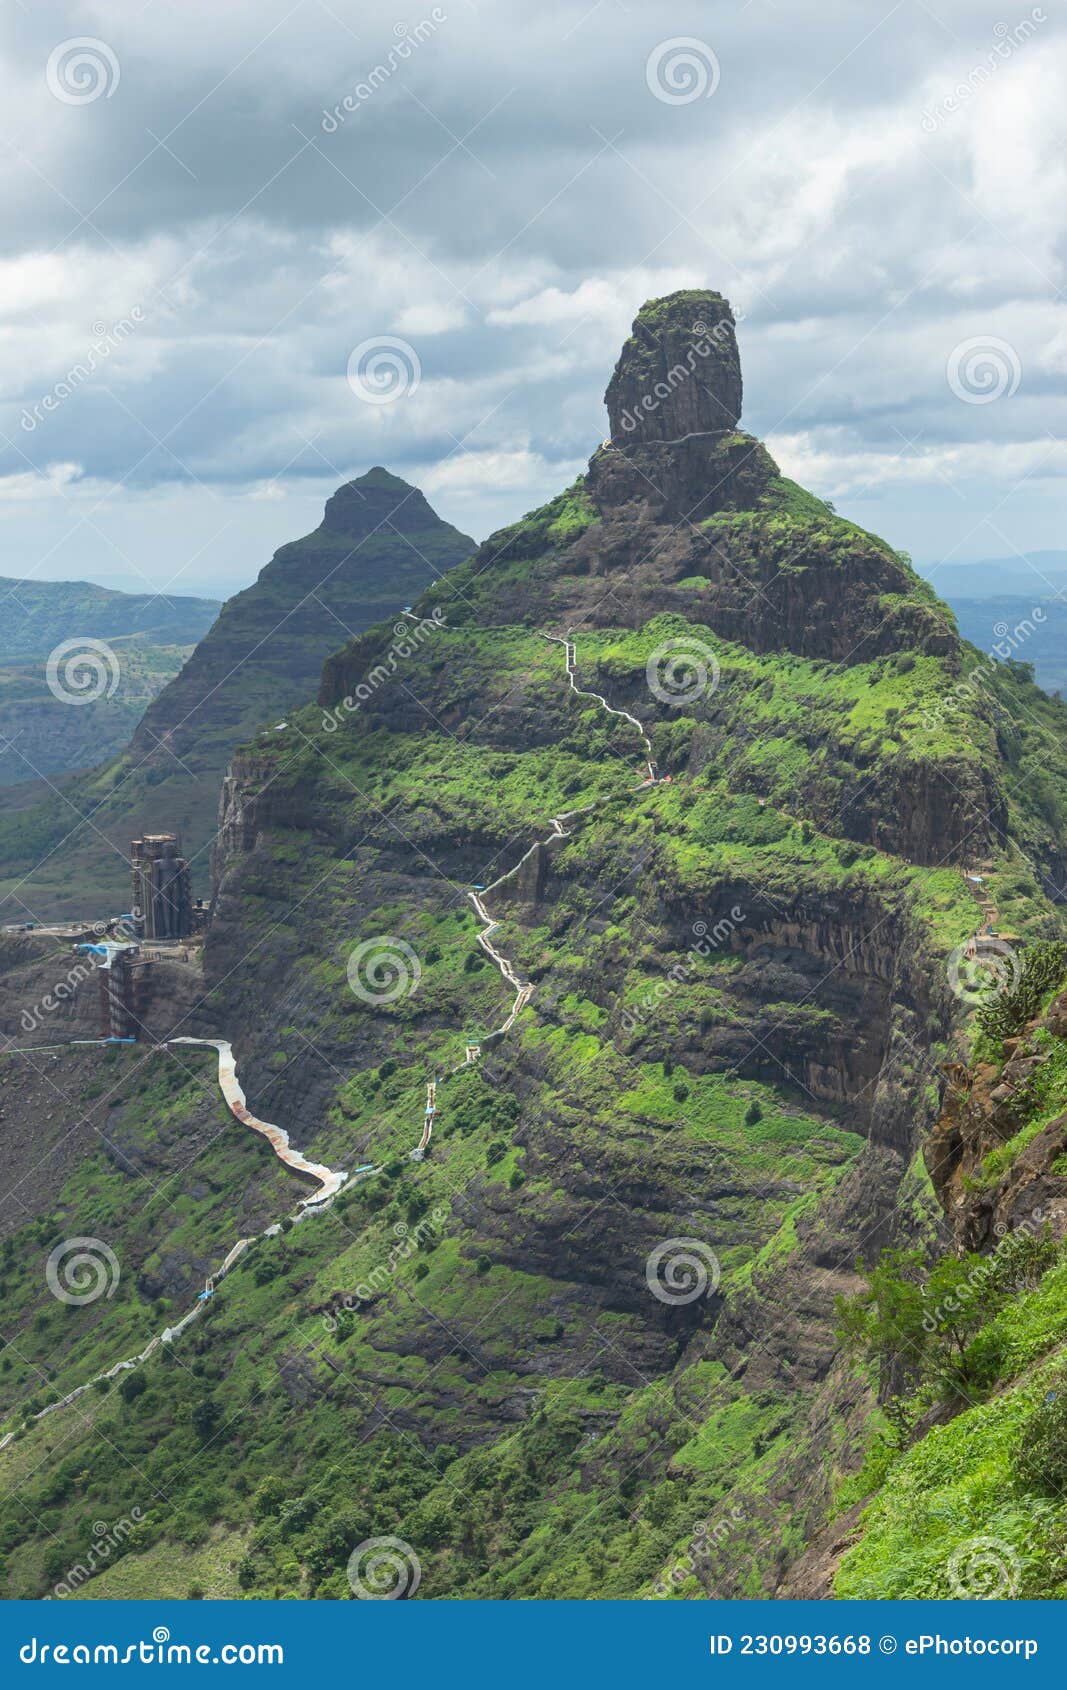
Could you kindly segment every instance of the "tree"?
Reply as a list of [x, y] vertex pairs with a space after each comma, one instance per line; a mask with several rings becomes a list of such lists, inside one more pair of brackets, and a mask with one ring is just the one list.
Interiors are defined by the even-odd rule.
[[916, 1387], [930, 1384], [944, 1397], [966, 1396], [986, 1390], [1000, 1375], [1004, 1362], [1004, 1339], [993, 1323], [995, 1315], [1022, 1289], [1032, 1289], [1057, 1258], [1057, 1247], [1047, 1235], [1036, 1239], [1019, 1232], [989, 1258], [974, 1253], [940, 1258], [922, 1281], [924, 1260], [922, 1250], [887, 1250], [877, 1264], [865, 1270], [867, 1287], [852, 1299], [837, 1299], [838, 1337], [846, 1349], [880, 1362], [884, 1374], [893, 1374]]
[[278, 1512], [286, 1494], [285, 1489], [280, 1479], [273, 1473], [264, 1478], [256, 1490], [252, 1502], [252, 1512], [255, 1519], [262, 1520]]
[[976, 1022], [991, 1039], [1000, 1040], [1018, 1033], [1039, 1011], [1046, 994], [1062, 982], [1067, 964], [1067, 947], [1056, 940], [1036, 943], [1024, 953], [1019, 980], [1013, 989], [1001, 991], [976, 1010]]
[[205, 1398], [194, 1406], [190, 1418], [190, 1422], [195, 1433], [203, 1440], [207, 1441], [213, 1436], [223, 1420], [223, 1410], [220, 1404], [211, 1398]]
[[133, 1370], [122, 1377], [118, 1389], [123, 1401], [130, 1404], [147, 1389], [147, 1383], [144, 1373], [140, 1370]]

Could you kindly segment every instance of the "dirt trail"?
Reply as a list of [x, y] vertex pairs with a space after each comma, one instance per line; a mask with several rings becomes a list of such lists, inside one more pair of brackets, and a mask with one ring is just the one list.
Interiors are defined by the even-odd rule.
[[218, 1076], [220, 1089], [231, 1111], [237, 1119], [268, 1140], [278, 1158], [292, 1170], [318, 1181], [322, 1189], [301, 1201], [299, 1207], [304, 1208], [322, 1205], [334, 1196], [348, 1177], [346, 1172], [332, 1170], [324, 1165], [310, 1161], [291, 1147], [287, 1130], [258, 1119], [247, 1108], [245, 1094], [237, 1078], [232, 1047], [228, 1041], [187, 1037], [178, 1037], [166, 1042], [172, 1045], [192, 1045], [213, 1047], [218, 1053]]
[[[177, 1036], [165, 1044], [210, 1047], [217, 1051], [219, 1088], [235, 1118], [268, 1140], [278, 1159], [295, 1172], [319, 1182], [319, 1191], [301, 1200], [298, 1210], [304, 1213], [329, 1204], [349, 1175], [310, 1160], [291, 1147], [286, 1130], [252, 1116], [238, 1078], [231, 1044], [225, 1040]], [[467, 893], [482, 924], [477, 940], [516, 995], [505, 1021], [478, 1044], [468, 1043], [465, 1060], [450, 1070], [453, 1075], [477, 1060], [485, 1046], [507, 1035], [534, 992], [533, 984], [521, 978], [511, 960], [493, 945], [491, 936], [501, 925], [487, 910], [483, 898], [513, 878], [535, 852], [554, 840], [571, 837], [564, 823], [595, 808], [591, 805], [550, 818], [550, 833], [534, 842], [516, 864], [483, 889]], [[162, 1345], [172, 1342], [200, 1313], [214, 1292], [215, 1284], [257, 1239], [244, 1237], [235, 1244], [192, 1307], [177, 1323], [163, 1330], [136, 1356], [124, 1359], [34, 1415], [36, 1421], [72, 1403], [101, 1380], [109, 1380], [142, 1364]], [[627, 722], [639, 733], [646, 755], [648, 778], [645, 785], [657, 782], [651, 743], [641, 723], [628, 712], [611, 707], [602, 695], [577, 686], [575, 649], [570, 630], [566, 637], [543, 635], [545, 639], [564, 646], [567, 676], [572, 692], [593, 699], [611, 715]], [[428, 1080], [424, 1121], [419, 1142], [411, 1153], [412, 1159], [421, 1161], [430, 1143], [437, 1106], [437, 1079]], [[101, 946], [107, 968], [120, 946]], [[380, 1171], [370, 1163], [356, 1170], [359, 1177]], [[260, 1236], [272, 1236], [281, 1229], [276, 1222]], [[0, 1451], [11, 1441], [13, 1431], [0, 1438]], [[111, 1040], [76, 1042], [110, 1044]]]
[[592, 698], [608, 713], [630, 724], [639, 733], [645, 752], [649, 780], [654, 783], [657, 777], [651, 742], [641, 722], [629, 712], [611, 706], [603, 696], [589, 689], [578, 687], [576, 675], [576, 656], [572, 630], [568, 630], [565, 637], [542, 634], [545, 639], [564, 646], [567, 673], [571, 690], [578, 696]]

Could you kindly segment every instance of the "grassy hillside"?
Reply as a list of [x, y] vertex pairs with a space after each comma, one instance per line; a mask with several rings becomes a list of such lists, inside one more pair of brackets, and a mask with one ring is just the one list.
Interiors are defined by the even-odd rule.
[[[16, 895], [39, 919], [72, 915], [91, 918], [122, 908], [128, 895], [128, 841], [144, 832], [179, 831], [201, 895], [210, 889], [210, 861], [223, 773], [236, 745], [314, 692], [324, 658], [343, 639], [391, 615], [474, 548], [473, 542], [436, 516], [419, 492], [381, 468], [341, 488], [328, 502], [322, 525], [311, 534], [280, 549], [252, 586], [230, 600], [173, 680], [119, 720], [114, 698], [100, 701], [114, 723], [107, 750], [121, 753], [65, 788], [61, 803], [51, 793], [0, 816], [0, 904]], [[89, 713], [66, 707], [70, 718]]]
[[169, 594], [129, 593], [110, 590], [88, 582], [56, 582], [0, 577], [0, 601], [4, 605], [0, 640], [0, 664], [7, 665], [26, 658], [46, 657], [60, 642], [77, 637], [109, 641], [135, 638], [149, 645], [189, 647], [196, 644], [210, 628], [221, 606], [217, 600]]
[[[733, 337], [705, 360], [700, 325], [731, 320], [724, 299], [687, 291], [642, 313], [610, 384], [612, 435], [577, 485], [489, 541], [415, 602], [419, 633], [374, 627], [328, 659], [317, 699], [241, 748], [228, 787], [198, 1024], [234, 1041], [251, 1109], [289, 1129], [303, 1150], [352, 1175], [330, 1209], [256, 1241], [178, 1343], [151, 1356], [132, 1390], [114, 1384], [40, 1420], [41, 1388], [62, 1393], [103, 1355], [107, 1310], [64, 1308], [61, 1346], [40, 1260], [94, 1210], [76, 1183], [11, 1239], [8, 1279], [24, 1366], [51, 1374], [44, 1388], [9, 1367], [0, 1533], [8, 1595], [46, 1595], [81, 1555], [93, 1520], [139, 1519], [87, 1593], [143, 1594], [163, 1567], [170, 1593], [349, 1597], [351, 1558], [368, 1537], [399, 1536], [422, 1599], [754, 1596], [780, 1590], [844, 1495], [869, 1453], [881, 1379], [838, 1340], [842, 1305], [866, 1294], [858, 1262], [901, 1248], [933, 1260], [951, 1247], [942, 1177], [979, 1181], [989, 1143], [927, 1164], [922, 1155], [941, 1119], [945, 1065], [961, 1053], [971, 1009], [951, 985], [970, 937], [994, 915], [1020, 953], [1065, 930], [1049, 890], [1062, 882], [1067, 710], [1010, 668], [976, 688], [978, 656], [903, 558], [783, 478], [763, 447], [733, 426], [741, 380]], [[115, 1316], [125, 1342], [149, 1328], [152, 1254], [171, 1247], [173, 1219], [150, 1204], [138, 1221], [144, 1175], [121, 1157], [109, 1217], [135, 1282]], [[184, 1247], [215, 1225], [226, 1135], [198, 1148], [180, 1197]], [[711, 385], [642, 406], [649, 333]], [[180, 1133], [183, 1105], [146, 1091], [139, 1114], [147, 1142]], [[429, 1081], [437, 1082], [432, 1138], [418, 1157]], [[894, 1522], [869, 1552], [888, 1573]], [[156, 1054], [134, 1052], [119, 1097]], [[631, 440], [623, 420], [640, 406], [646, 429]]]
[[125, 746], [147, 706], [176, 674], [215, 618], [220, 605], [207, 599], [115, 592], [87, 583], [0, 579], [0, 787], [23, 785], [17, 804], [34, 801], [33, 787], [65, 772], [84, 769], [115, 755]]
[[[0, 786], [45, 783], [59, 775], [85, 769], [119, 753], [127, 745], [147, 707], [179, 671], [194, 649], [189, 645], [154, 645], [136, 636], [113, 636], [107, 647], [114, 656], [114, 690], [82, 705], [55, 695], [46, 678], [45, 665], [41, 659], [0, 664]], [[34, 800], [32, 791], [18, 794], [19, 802]]]

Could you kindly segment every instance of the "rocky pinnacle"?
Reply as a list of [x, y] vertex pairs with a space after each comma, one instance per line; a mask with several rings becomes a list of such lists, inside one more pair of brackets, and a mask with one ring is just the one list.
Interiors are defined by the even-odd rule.
[[734, 318], [729, 302], [715, 291], [685, 290], [643, 304], [623, 348], [605, 394], [613, 443], [676, 441], [690, 435], [735, 429], [742, 409], [742, 381]]

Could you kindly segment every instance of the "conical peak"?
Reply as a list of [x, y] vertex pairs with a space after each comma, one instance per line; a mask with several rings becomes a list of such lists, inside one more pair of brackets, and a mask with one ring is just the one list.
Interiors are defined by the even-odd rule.
[[415, 532], [433, 525], [436, 519], [421, 491], [380, 466], [376, 466], [363, 475], [342, 485], [327, 502], [322, 527], [330, 531], [358, 535], [378, 529], [386, 524], [397, 532]]
[[736, 428], [742, 409], [742, 381], [733, 310], [723, 296], [708, 289], [683, 290], [643, 304], [625, 344], [605, 394], [613, 442], [621, 445], [629, 441], [674, 441], [690, 435]]

